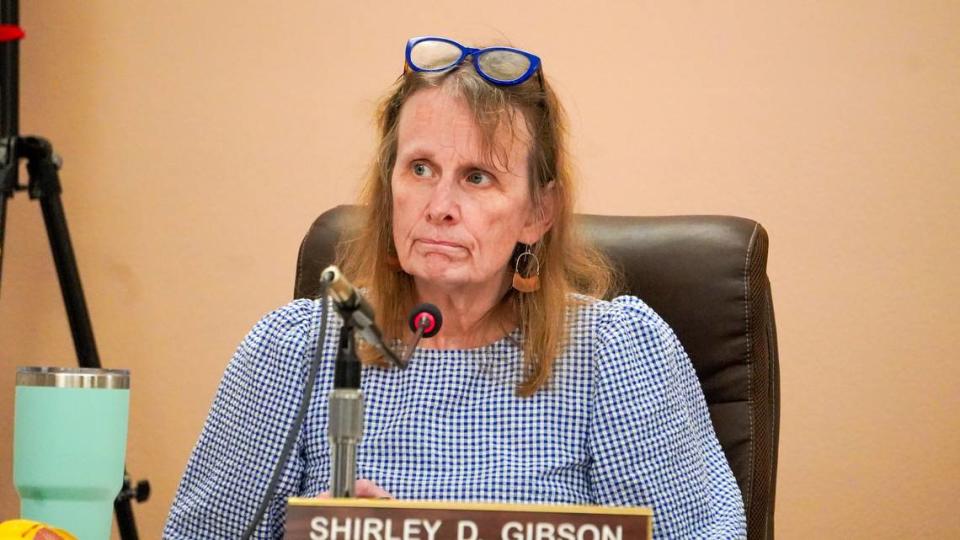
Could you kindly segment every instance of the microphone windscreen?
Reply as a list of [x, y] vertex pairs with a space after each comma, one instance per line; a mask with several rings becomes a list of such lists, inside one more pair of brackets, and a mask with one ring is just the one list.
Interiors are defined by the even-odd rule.
[[427, 338], [432, 337], [440, 331], [442, 324], [442, 315], [438, 307], [430, 303], [423, 303], [416, 306], [412, 309], [408, 318], [408, 323], [411, 331], [416, 332], [419, 324], [423, 326], [423, 337]]

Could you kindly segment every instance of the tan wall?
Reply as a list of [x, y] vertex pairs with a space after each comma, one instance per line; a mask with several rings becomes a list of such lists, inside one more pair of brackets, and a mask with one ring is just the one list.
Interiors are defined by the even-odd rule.
[[[783, 397], [777, 529], [780, 538], [960, 537], [960, 418], [958, 235], [960, 191], [960, 2], [798, 2], [775, 6], [767, 2], [584, 3], [560, 9], [553, 1], [341, 3], [309, 2], [220, 2], [21, 2], [28, 38], [22, 46], [22, 132], [48, 135], [64, 158], [64, 200], [104, 364], [132, 368], [134, 380], [128, 466], [135, 475], [152, 480], [155, 497], [136, 509], [143, 538], [157, 538], [168, 506], [225, 364], [239, 341], [258, 316], [290, 299], [297, 246], [312, 217], [330, 206], [350, 201], [372, 148], [371, 114], [375, 100], [400, 71], [406, 37], [436, 32], [468, 40], [505, 36], [541, 55], [570, 112], [575, 152], [585, 185], [581, 210], [609, 214], [731, 213], [759, 219], [771, 233], [770, 265], [780, 337]], [[10, 471], [13, 374], [15, 364], [74, 364], [70, 338], [38, 208], [22, 194], [11, 202], [0, 308], [0, 464], [1, 517], [16, 515]]]

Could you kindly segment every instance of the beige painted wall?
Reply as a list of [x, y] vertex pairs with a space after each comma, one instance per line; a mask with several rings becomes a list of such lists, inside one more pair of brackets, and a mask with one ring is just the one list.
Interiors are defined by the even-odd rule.
[[[132, 369], [134, 379], [128, 465], [135, 475], [151, 479], [156, 495], [136, 510], [143, 538], [157, 538], [175, 487], [225, 364], [240, 339], [260, 315], [290, 298], [298, 242], [315, 214], [351, 199], [373, 145], [371, 114], [375, 100], [400, 71], [405, 38], [434, 32], [468, 40], [503, 37], [539, 53], [570, 111], [574, 147], [584, 182], [581, 210], [608, 214], [735, 214], [759, 219], [771, 233], [770, 269], [779, 326], [783, 394], [777, 532], [781, 538], [943, 538], [960, 536], [960, 402], [958, 242], [960, 194], [960, 2], [625, 2], [565, 4], [548, 1], [330, 3], [217, 1], [21, 2], [28, 38], [22, 46], [22, 131], [49, 136], [64, 157], [64, 200], [104, 364]], [[13, 517], [17, 505], [10, 472], [13, 372], [17, 364], [73, 365], [72, 347], [37, 205], [20, 195], [10, 203], [0, 318], [0, 516]]]

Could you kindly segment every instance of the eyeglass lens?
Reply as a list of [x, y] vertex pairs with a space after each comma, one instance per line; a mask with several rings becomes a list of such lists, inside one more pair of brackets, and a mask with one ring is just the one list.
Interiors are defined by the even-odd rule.
[[497, 80], [506, 82], [513, 81], [519, 78], [527, 72], [530, 66], [530, 60], [526, 57], [516, 52], [503, 50], [495, 50], [482, 53], [478, 58], [478, 62], [481, 70], [487, 75]]
[[[477, 59], [480, 70], [487, 76], [497, 81], [510, 82], [517, 80], [530, 69], [530, 60], [525, 56], [514, 51], [502, 50], [492, 50], [480, 53]], [[439, 70], [451, 67], [460, 59], [462, 52], [457, 46], [443, 41], [431, 40], [424, 40], [414, 45], [410, 52], [411, 62], [418, 68], [422, 70]]]
[[461, 50], [453, 44], [441, 41], [431, 40], [426, 40], [418, 43], [413, 47], [410, 53], [411, 61], [418, 69], [433, 70], [447, 68], [455, 64], [461, 57]]

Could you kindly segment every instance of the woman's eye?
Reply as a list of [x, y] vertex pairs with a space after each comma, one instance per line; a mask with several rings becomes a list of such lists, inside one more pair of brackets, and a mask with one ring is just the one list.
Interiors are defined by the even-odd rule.
[[467, 181], [472, 184], [477, 185], [484, 185], [489, 184], [492, 180], [489, 175], [483, 172], [479, 171], [474, 171], [467, 176]]
[[422, 162], [415, 162], [412, 167], [412, 171], [414, 175], [421, 177], [426, 177], [432, 175], [432, 169], [426, 164]]

